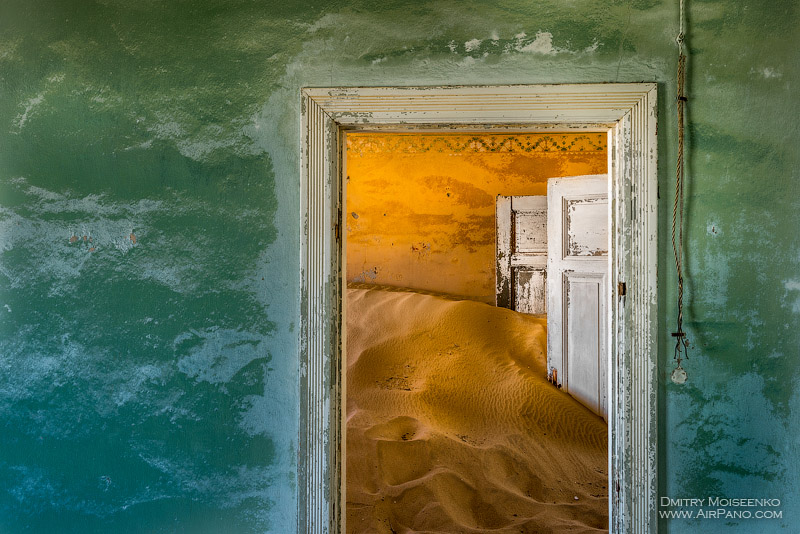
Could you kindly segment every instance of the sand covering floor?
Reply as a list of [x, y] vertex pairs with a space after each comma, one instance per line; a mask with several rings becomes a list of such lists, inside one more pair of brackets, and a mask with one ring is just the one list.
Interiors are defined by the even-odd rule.
[[347, 365], [346, 516], [348, 533], [504, 533], [595, 532], [607, 530], [607, 426], [604, 421], [545, 380], [546, 320], [472, 301], [458, 301], [427, 294], [361, 287], [347, 289]]

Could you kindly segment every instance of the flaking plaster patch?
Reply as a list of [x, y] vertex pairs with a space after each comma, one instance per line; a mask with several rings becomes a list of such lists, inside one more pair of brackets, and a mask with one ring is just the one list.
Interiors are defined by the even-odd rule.
[[772, 67], [765, 67], [758, 69], [751, 69], [751, 74], [755, 72], [755, 73], [759, 75], [765, 79], [778, 79], [783, 76], [782, 72]]
[[482, 41], [480, 39], [474, 38], [464, 43], [465, 50], [468, 52], [471, 52], [478, 49], [479, 48]]
[[[582, 53], [593, 53], [602, 45], [598, 40], [594, 40], [591, 45], [581, 50], [571, 50], [564, 48], [558, 48], [553, 45], [553, 33], [545, 31], [538, 31], [533, 39], [529, 38], [526, 32], [521, 32], [515, 35], [513, 41], [505, 46], [505, 52], [513, 52], [528, 53], [544, 55], [553, 55], [561, 53], [579, 54]], [[494, 33], [492, 41], [496, 41], [494, 38]]]
[[[26, 262], [15, 271], [8, 285], [13, 288], [23, 287], [26, 279], [48, 280], [52, 296], [66, 293], [94, 261], [111, 262], [115, 269], [126, 269], [133, 279], [155, 281], [179, 293], [188, 293], [200, 287], [204, 276], [202, 267], [215, 253], [203, 236], [168, 236], [152, 227], [153, 220], [165, 217], [207, 214], [213, 209], [209, 205], [178, 195], [168, 201], [144, 199], [129, 203], [112, 201], [105, 194], [76, 195], [68, 191], [58, 192], [32, 185], [22, 176], [7, 181], [16, 191], [28, 197], [28, 210], [24, 215], [10, 208], [0, 207], [0, 252], [15, 248], [25, 252]], [[149, 253], [120, 262], [133, 249], [145, 243]], [[188, 264], [180, 259], [181, 254], [175, 254], [178, 250], [195, 258], [197, 262]], [[243, 209], [235, 217], [251, 217]]]
[[18, 38], [14, 39], [8, 39], [0, 40], [0, 60], [10, 61], [13, 60], [19, 60], [18, 48], [22, 42], [22, 38]]
[[188, 331], [180, 334], [172, 341], [177, 355], [184, 352], [181, 348], [184, 344], [191, 343], [195, 344], [187, 353], [178, 360], [177, 367], [180, 372], [192, 378], [197, 382], [209, 382], [215, 384], [223, 384], [231, 381], [238, 372], [253, 361], [263, 359], [267, 353], [263, 346], [264, 337], [252, 332], [214, 327], [206, 329]]
[[[177, 106], [180, 102], [168, 99], [162, 99], [159, 103], [164, 109], [156, 111], [146, 127], [147, 131], [155, 138], [172, 142], [182, 155], [195, 161], [202, 161], [212, 152], [222, 149], [227, 149], [243, 155], [251, 155], [258, 152], [246, 138], [243, 126], [249, 121], [249, 117], [232, 121], [225, 127], [217, 123], [208, 124], [200, 128], [192, 127], [193, 118], [184, 111], [169, 109]], [[147, 119], [139, 118], [137, 123]]]
[[553, 46], [552, 41], [553, 37], [552, 33], [539, 31], [533, 40], [528, 40], [525, 31], [515, 35], [515, 40], [510, 49], [518, 52], [539, 54], [546, 55], [552, 55], [561, 51]]
[[44, 93], [41, 93], [36, 96], [29, 99], [23, 104], [25, 108], [23, 112], [17, 116], [13, 123], [16, 128], [19, 129], [23, 128], [25, 124], [29, 119], [32, 114], [44, 101]]
[[18, 133], [25, 125], [29, 120], [42, 106], [45, 101], [45, 96], [50, 90], [52, 85], [62, 83], [66, 77], [64, 73], [58, 73], [48, 77], [44, 90], [34, 97], [30, 98], [20, 105], [24, 106], [24, 111], [17, 116], [12, 123], [13, 126], [12, 133]]
[[[794, 301], [792, 305], [792, 311], [795, 313], [800, 313], [800, 279], [793, 279], [784, 281], [784, 286], [787, 293], [786, 298], [788, 299], [794, 297]], [[791, 293], [789, 292], [797, 292], [797, 294]]]
[[376, 266], [370, 269], [365, 269], [360, 273], [353, 278], [353, 282], [362, 283], [369, 281], [373, 282], [377, 279], [380, 269]]
[[582, 51], [585, 53], [591, 53], [596, 51], [600, 46], [600, 42], [596, 40], [589, 46], [587, 47]]

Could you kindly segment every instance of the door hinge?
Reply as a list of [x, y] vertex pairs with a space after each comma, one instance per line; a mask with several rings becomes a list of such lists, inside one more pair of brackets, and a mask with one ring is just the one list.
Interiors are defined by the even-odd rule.
[[618, 296], [621, 296], [619, 297], [625, 296], [627, 291], [626, 284], [625, 282], [619, 282], [618, 285]]

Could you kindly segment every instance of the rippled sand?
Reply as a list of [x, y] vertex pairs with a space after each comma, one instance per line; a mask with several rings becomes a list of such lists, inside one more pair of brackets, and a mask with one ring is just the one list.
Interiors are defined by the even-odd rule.
[[607, 424], [545, 379], [546, 320], [476, 302], [450, 300], [441, 296], [404, 291], [358, 287], [347, 289], [347, 442], [346, 446], [347, 524], [348, 533], [505, 533], [590, 532], [607, 531]]

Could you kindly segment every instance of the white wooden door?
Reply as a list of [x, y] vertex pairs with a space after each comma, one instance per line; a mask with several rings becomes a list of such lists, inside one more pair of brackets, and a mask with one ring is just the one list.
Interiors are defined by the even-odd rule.
[[547, 201], [545, 196], [498, 196], [496, 206], [497, 244], [496, 285], [496, 305], [529, 314], [546, 314], [547, 236]]
[[548, 183], [548, 239], [550, 246], [548, 257], [548, 272], [551, 280], [548, 286], [548, 371], [552, 380], [591, 410], [607, 419], [607, 343], [609, 316], [607, 300], [609, 288], [609, 211], [607, 175], [586, 176], [552, 179]]

